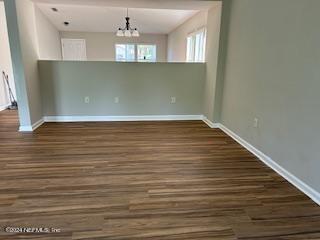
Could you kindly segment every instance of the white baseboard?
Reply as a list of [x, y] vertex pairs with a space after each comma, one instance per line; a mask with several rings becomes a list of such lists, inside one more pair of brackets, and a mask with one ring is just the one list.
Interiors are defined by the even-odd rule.
[[33, 132], [32, 126], [20, 126], [19, 128], [19, 132]]
[[204, 115], [146, 115], [144, 116], [46, 116], [35, 123], [31, 126], [20, 126], [19, 131], [22, 132], [32, 132], [40, 126], [45, 122], [90, 122], [113, 121], [163, 121], [186, 120], [202, 120]]
[[42, 125], [44, 123], [44, 119], [41, 119], [39, 120], [31, 126], [20, 126], [19, 128], [19, 132], [32, 132]]
[[91, 122], [112, 121], [164, 121], [185, 120], [202, 120], [204, 116], [200, 115], [146, 115], [144, 116], [45, 116], [44, 118], [44, 122]]
[[211, 128], [219, 128], [219, 123], [215, 123], [211, 122], [208, 118], [204, 116], [202, 120], [204, 121], [202, 122], [204, 122]]
[[295, 176], [277, 163], [269, 157], [256, 148], [246, 141], [229, 129], [223, 125], [219, 123], [219, 128], [252, 153], [268, 166], [275, 171], [293, 185], [309, 197], [316, 203], [320, 206], [320, 193]]
[[37, 122], [32, 125], [32, 127], [33, 131], [37, 129], [39, 127], [44, 123], [44, 119], [42, 117], [41, 119], [37, 121]]
[[0, 106], [0, 111], [6, 110], [11, 104], [6, 104], [8, 105], [4, 105]]

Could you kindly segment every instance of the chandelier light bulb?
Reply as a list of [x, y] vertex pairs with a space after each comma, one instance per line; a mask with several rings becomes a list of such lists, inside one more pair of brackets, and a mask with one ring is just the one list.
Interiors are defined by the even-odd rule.
[[135, 28], [133, 32], [132, 31], [132, 36], [135, 37], [139, 37], [140, 35], [136, 28]]
[[124, 35], [126, 37], [131, 37], [132, 35], [130, 30], [125, 30]]
[[123, 30], [120, 28], [119, 28], [116, 34], [118, 37], [123, 37], [124, 35]]

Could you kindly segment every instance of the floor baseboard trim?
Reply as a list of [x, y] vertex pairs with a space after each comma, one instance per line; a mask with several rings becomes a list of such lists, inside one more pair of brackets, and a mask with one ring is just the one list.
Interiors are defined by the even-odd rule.
[[211, 122], [208, 118], [204, 116], [202, 120], [203, 120], [203, 122], [207, 124], [210, 128], [219, 128], [220, 124]]
[[45, 116], [44, 118], [44, 122], [91, 122], [112, 121], [165, 121], [186, 120], [202, 120], [204, 116], [200, 115], [145, 115], [143, 116]]
[[220, 129], [223, 131], [244, 147], [249, 151], [259, 158], [259, 159], [269, 167], [275, 171], [293, 185], [305, 194], [320, 206], [320, 193], [295, 176], [277, 163], [269, 157], [259, 150], [243, 139], [235, 133], [223, 125], [222, 124], [218, 124]]
[[3, 111], [7, 109], [11, 104], [6, 104], [8, 105], [4, 105], [0, 106], [0, 111]]
[[19, 132], [32, 132], [34, 131], [44, 123], [44, 119], [42, 118], [36, 122], [31, 126], [20, 126], [19, 128]]
[[19, 128], [19, 132], [33, 132], [32, 126], [20, 126]]
[[43, 124], [44, 124], [44, 120], [42, 117], [41, 119], [37, 121], [37, 122], [32, 125], [33, 132], [35, 130]]

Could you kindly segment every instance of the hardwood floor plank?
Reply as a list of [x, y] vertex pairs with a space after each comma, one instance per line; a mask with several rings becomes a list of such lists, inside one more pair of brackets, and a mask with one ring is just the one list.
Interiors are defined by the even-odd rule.
[[[192, 121], [65, 123], [45, 123], [33, 133], [19, 133], [17, 115], [16, 111], [2, 111], [0, 117], [0, 239], [23, 239], [54, 240], [59, 239], [158, 240], [233, 240], [239, 239], [276, 240], [320, 239], [320, 208], [307, 197], [262, 163], [254, 156], [219, 129], [211, 129], [200, 121]], [[17, 227], [44, 227], [61, 229], [60, 233], [41, 234], [31, 233], [14, 234], [3, 231], [6, 226]]]

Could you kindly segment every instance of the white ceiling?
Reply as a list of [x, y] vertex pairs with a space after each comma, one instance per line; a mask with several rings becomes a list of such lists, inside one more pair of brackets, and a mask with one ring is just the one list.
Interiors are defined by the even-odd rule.
[[71, 5], [94, 6], [122, 7], [135, 8], [140, 8], [163, 9], [169, 9], [192, 10], [208, 10], [216, 0], [33, 0], [34, 2], [39, 3], [60, 4]]
[[[132, 26], [137, 28], [141, 33], [168, 34], [177, 27], [195, 14], [200, 10], [206, 10], [214, 5], [214, 1], [188, 0], [33, 0], [41, 10], [56, 27], [60, 31], [106, 32], [115, 32], [117, 28], [125, 26], [126, 7], [129, 7], [130, 22]], [[71, 22], [68, 27], [62, 23], [66, 21]], [[58, 12], [51, 11], [53, 7], [58, 9]]]
[[[117, 28], [126, 26], [125, 25], [126, 8], [108, 7], [78, 6], [65, 5], [39, 4], [37, 5], [41, 10], [56, 27], [59, 31], [73, 31], [96, 32], [115, 32]], [[166, 34], [195, 14], [198, 11], [192, 10], [175, 10], [151, 9], [133, 8], [135, 9], [129, 9], [130, 22], [133, 27], [137, 27], [141, 33], [145, 33]], [[55, 6], [58, 10], [58, 12], [54, 12], [50, 9]], [[70, 22], [70, 26], [66, 26], [62, 23], [66, 21]]]

